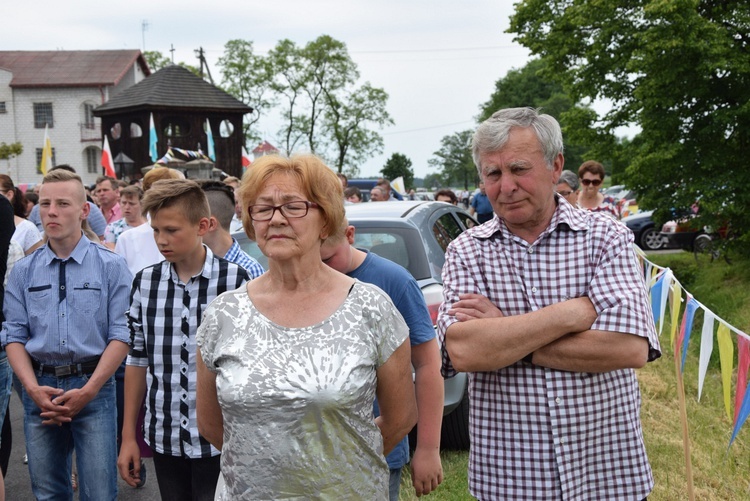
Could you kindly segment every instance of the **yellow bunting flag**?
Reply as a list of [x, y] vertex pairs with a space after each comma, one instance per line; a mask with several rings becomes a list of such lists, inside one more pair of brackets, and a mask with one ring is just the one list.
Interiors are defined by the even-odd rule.
[[680, 319], [679, 318], [680, 306], [682, 294], [682, 290], [678, 283], [674, 283], [672, 289], [672, 298], [670, 324], [670, 345], [674, 348], [674, 340]]
[[733, 371], [734, 347], [727, 325], [723, 323], [720, 323], [716, 333], [719, 348], [723, 390], [725, 407], [728, 419], [732, 422], [732, 415], [730, 406], [731, 382]]

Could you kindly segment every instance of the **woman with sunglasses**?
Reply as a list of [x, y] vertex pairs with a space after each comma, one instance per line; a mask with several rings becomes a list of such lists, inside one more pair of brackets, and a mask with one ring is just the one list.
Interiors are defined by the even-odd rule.
[[[310, 154], [290, 157], [266, 156], [256, 161], [243, 177], [239, 195], [243, 209], [243, 227], [268, 259], [268, 271], [237, 290], [223, 294], [208, 306], [196, 338], [199, 347], [198, 366], [197, 413], [199, 432], [222, 452], [221, 469], [225, 483], [220, 499], [352, 499], [387, 500], [390, 473], [384, 456], [416, 425], [417, 411], [410, 366], [410, 349], [407, 326], [393, 303], [380, 289], [337, 272], [321, 261], [320, 246], [344, 221], [343, 191], [338, 177], [320, 159]], [[372, 407], [376, 394], [382, 415], [374, 419]]]
[[605, 176], [604, 167], [598, 162], [589, 160], [583, 163], [579, 169], [578, 174], [581, 185], [581, 189], [578, 196], [578, 207], [594, 212], [603, 212], [607, 213], [616, 219], [619, 219], [619, 211], [615, 200], [611, 197], [605, 196], [599, 191]]

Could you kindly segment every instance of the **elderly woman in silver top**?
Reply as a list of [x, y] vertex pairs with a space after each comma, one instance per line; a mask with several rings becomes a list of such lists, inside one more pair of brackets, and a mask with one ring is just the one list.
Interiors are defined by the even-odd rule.
[[[387, 499], [389, 472], [384, 457], [416, 422], [416, 405], [409, 362], [410, 350], [405, 322], [387, 296], [377, 287], [359, 282], [329, 268], [320, 259], [320, 244], [342, 223], [344, 215], [341, 184], [335, 174], [316, 157], [307, 155], [288, 158], [269, 156], [258, 160], [243, 178], [241, 193], [244, 229], [269, 259], [269, 271], [240, 289], [220, 295], [207, 309], [196, 339], [200, 349], [198, 369], [198, 427], [204, 437], [222, 451], [223, 499]], [[372, 404], [376, 394], [382, 415], [373, 419]]]

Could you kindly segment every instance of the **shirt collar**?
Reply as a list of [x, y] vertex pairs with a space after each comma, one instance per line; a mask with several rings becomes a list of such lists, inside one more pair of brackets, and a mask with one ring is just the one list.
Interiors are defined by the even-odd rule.
[[[588, 229], [587, 218], [587, 212], [583, 210], [577, 209], [571, 205], [559, 195], [555, 193], [556, 207], [551, 220], [548, 226], [537, 239], [538, 240], [551, 233], [561, 225], [565, 225], [574, 231], [583, 231]], [[504, 224], [503, 220], [496, 215], [494, 215], [492, 220], [477, 227], [473, 228], [472, 234], [475, 238], [484, 240], [492, 237], [499, 232], [504, 238], [512, 238], [513, 235]]]
[[[202, 245], [206, 251], [206, 255], [202, 270], [199, 274], [194, 276], [202, 276], [205, 278], [210, 279], [212, 274], [213, 262], [214, 255], [209, 247], [205, 244]], [[173, 278], [178, 281], [178, 275], [174, 269], [173, 264], [166, 260], [163, 260], [160, 264], [162, 267], [162, 280], [167, 280]]]
[[239, 254], [239, 252], [241, 248], [238, 242], [235, 238], [231, 237], [233, 242], [232, 244], [226, 253], [224, 257], [224, 259], [228, 259], [228, 257], [233, 257]]
[[91, 242], [82, 231], [81, 239], [80, 239], [68, 258], [62, 259], [56, 255], [47, 242], [43, 248], [45, 263], [50, 264], [56, 260], [67, 261], [68, 259], [72, 259], [79, 264], [82, 263], [89, 249], [89, 244], [93, 243]]

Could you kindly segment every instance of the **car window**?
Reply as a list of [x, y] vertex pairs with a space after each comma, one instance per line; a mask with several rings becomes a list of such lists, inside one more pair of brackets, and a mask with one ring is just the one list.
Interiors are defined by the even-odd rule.
[[409, 255], [406, 243], [402, 235], [392, 233], [378, 232], [366, 233], [368, 232], [356, 232], [354, 245], [355, 247], [365, 249], [409, 269]]
[[445, 214], [435, 221], [432, 228], [433, 233], [438, 243], [444, 252], [447, 250], [448, 244], [462, 233], [463, 229], [455, 218], [449, 213]]

